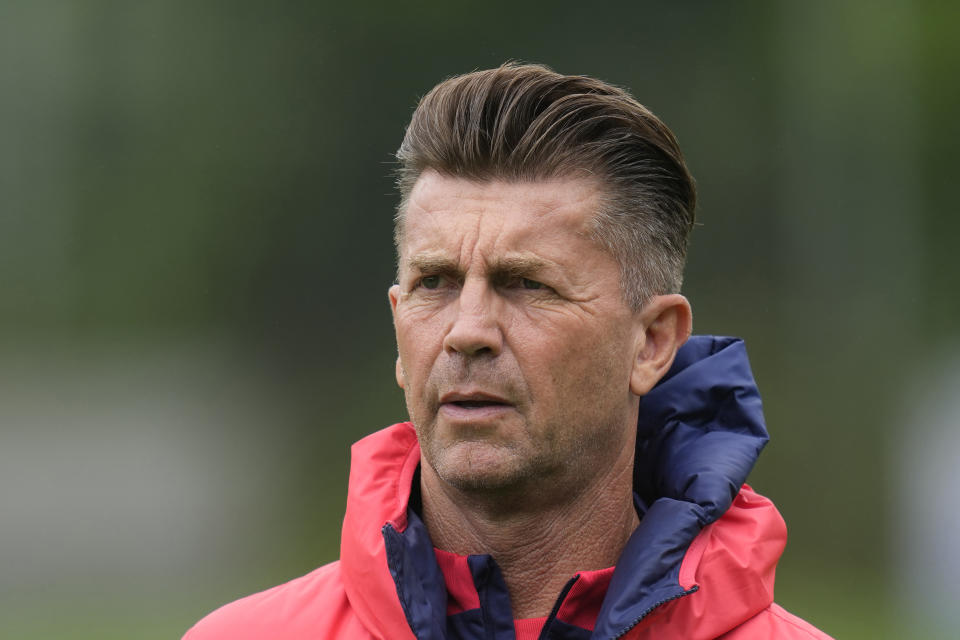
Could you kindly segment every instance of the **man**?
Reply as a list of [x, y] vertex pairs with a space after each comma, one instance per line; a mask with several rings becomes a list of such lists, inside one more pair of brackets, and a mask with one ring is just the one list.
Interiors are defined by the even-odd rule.
[[199, 622], [185, 638], [485, 638], [491, 639], [682, 638], [826, 638], [823, 634], [773, 603], [773, 573], [787, 534], [774, 505], [742, 484], [767, 440], [759, 399], [741, 342], [728, 338], [691, 337], [691, 306], [679, 293], [688, 235], [694, 220], [695, 187], [672, 132], [626, 92], [594, 79], [559, 75], [539, 65], [508, 65], [443, 81], [420, 102], [398, 153], [401, 200], [395, 225], [399, 281], [388, 290], [398, 343], [397, 382], [404, 389], [410, 420], [369, 436], [354, 445], [340, 560], [292, 582], [228, 605]]

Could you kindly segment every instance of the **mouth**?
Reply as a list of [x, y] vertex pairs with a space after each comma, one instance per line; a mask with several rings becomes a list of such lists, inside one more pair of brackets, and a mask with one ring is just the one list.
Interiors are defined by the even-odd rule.
[[443, 403], [446, 404], [452, 404], [465, 409], [475, 409], [492, 406], [499, 406], [504, 405], [504, 403], [482, 400], [465, 400], [463, 401], [453, 401], [449, 403]]
[[492, 417], [513, 408], [512, 403], [502, 397], [484, 392], [450, 392], [440, 397], [440, 411], [449, 418], [462, 420]]

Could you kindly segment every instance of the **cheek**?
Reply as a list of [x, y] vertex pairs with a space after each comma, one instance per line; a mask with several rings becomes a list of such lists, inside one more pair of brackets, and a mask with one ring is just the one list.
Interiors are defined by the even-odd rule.
[[591, 404], [591, 398], [600, 403], [602, 397], [627, 397], [630, 369], [629, 346], [618, 327], [606, 327], [602, 329], [577, 327], [575, 331], [568, 327], [567, 331], [551, 330], [540, 331], [540, 340], [531, 337], [521, 342], [527, 345], [527, 349], [521, 349], [522, 357], [521, 367], [527, 374], [528, 380], [541, 398], [566, 407], [572, 405]]
[[428, 322], [408, 317], [398, 316], [396, 324], [396, 334], [398, 350], [407, 385], [414, 384], [422, 384], [424, 379], [428, 374], [436, 355], [437, 350], [442, 339], [442, 335], [435, 323]]

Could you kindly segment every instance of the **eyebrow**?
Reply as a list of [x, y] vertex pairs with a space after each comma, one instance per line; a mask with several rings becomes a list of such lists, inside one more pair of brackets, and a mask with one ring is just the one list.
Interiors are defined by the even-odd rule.
[[533, 255], [522, 254], [518, 255], [508, 255], [498, 260], [491, 266], [490, 271], [494, 273], [504, 274], [514, 276], [520, 276], [530, 274], [541, 270], [551, 265], [546, 261]]
[[[528, 274], [550, 267], [551, 263], [536, 256], [528, 254], [515, 254], [505, 256], [496, 260], [493, 264], [488, 265], [488, 272], [492, 274], [499, 274], [517, 276]], [[456, 262], [441, 254], [429, 253], [420, 253], [410, 257], [407, 261], [409, 267], [421, 272], [443, 274], [458, 274], [463, 271]]]
[[426, 253], [412, 255], [407, 261], [408, 266], [413, 269], [421, 272], [432, 273], [457, 273], [459, 269], [456, 263], [442, 254]]

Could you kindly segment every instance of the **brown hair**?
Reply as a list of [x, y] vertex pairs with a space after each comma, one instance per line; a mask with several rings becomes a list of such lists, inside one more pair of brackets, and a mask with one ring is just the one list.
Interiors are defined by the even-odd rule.
[[404, 211], [413, 186], [423, 171], [430, 168], [443, 175], [482, 181], [500, 179], [517, 182], [592, 174], [603, 186], [602, 204], [592, 224], [593, 235], [619, 261], [624, 299], [633, 309], [640, 309], [650, 296], [680, 291], [689, 233], [693, 225], [696, 195], [694, 181], [686, 167], [676, 139], [668, 127], [626, 91], [590, 77], [561, 75], [542, 65], [508, 63], [498, 68], [457, 76], [441, 82], [419, 101], [396, 157], [400, 164], [397, 183], [402, 198], [396, 216], [395, 235], [398, 250], [402, 239]]

